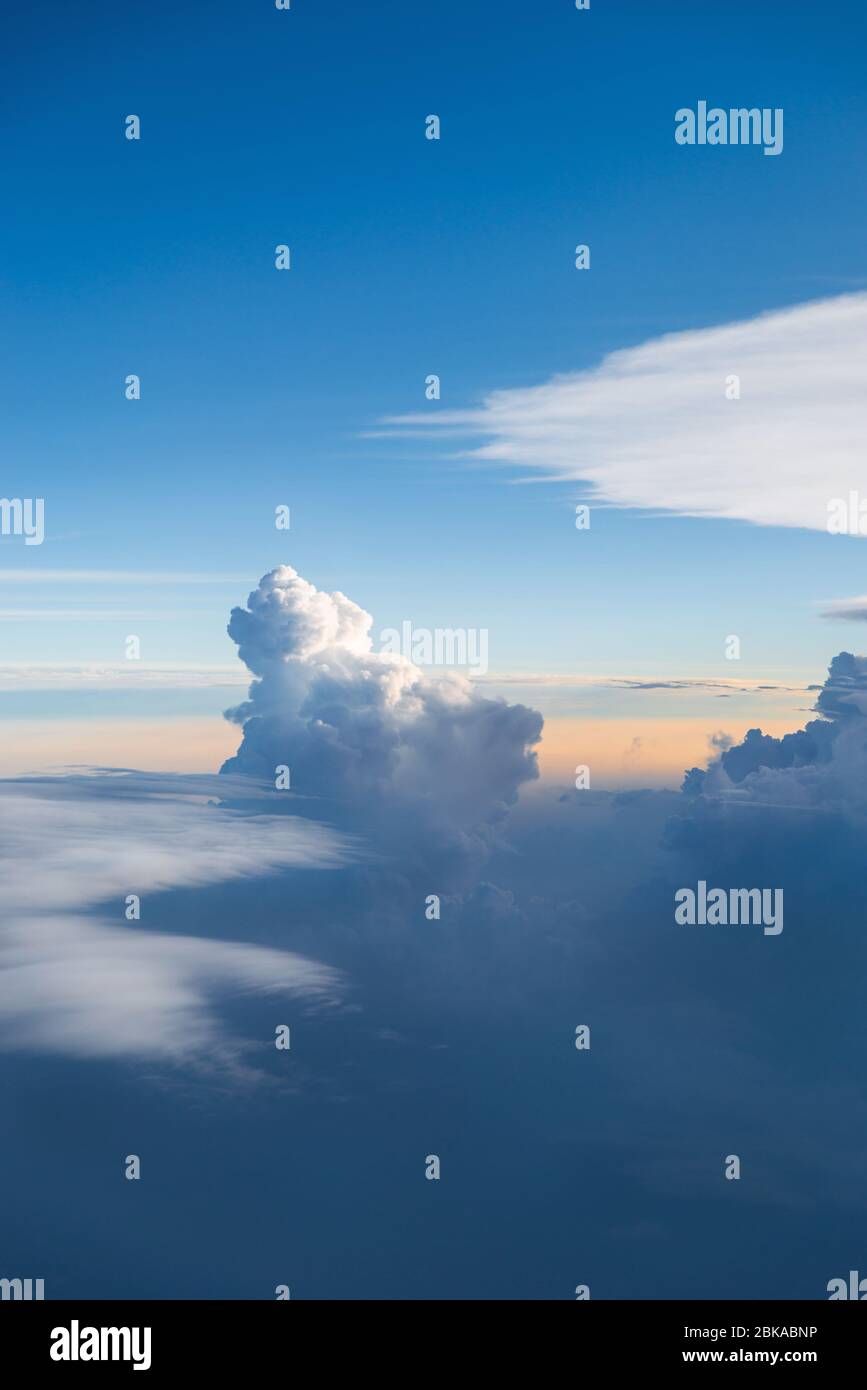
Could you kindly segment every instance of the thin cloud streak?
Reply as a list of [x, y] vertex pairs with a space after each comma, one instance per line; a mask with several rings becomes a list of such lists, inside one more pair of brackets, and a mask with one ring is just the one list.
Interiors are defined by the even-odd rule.
[[115, 584], [203, 584], [243, 582], [247, 576], [243, 574], [224, 573], [156, 571], [84, 570], [0, 568], [0, 583], [7, 582], [19, 584], [60, 583]]

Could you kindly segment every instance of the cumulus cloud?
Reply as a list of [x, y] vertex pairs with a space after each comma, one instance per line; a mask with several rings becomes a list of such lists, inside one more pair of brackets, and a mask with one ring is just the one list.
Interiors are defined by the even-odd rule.
[[[249, 879], [262, 891], [263, 875], [342, 869], [397, 860], [402, 873], [412, 861], [471, 864], [524, 781], [538, 775], [532, 747], [541, 734], [540, 714], [484, 696], [459, 675], [434, 679], [401, 655], [373, 652], [368, 614], [343, 594], [322, 593], [286, 566], [264, 577], [245, 609], [234, 609], [229, 630], [254, 678], [247, 703], [229, 713], [243, 726], [242, 746], [217, 777], [190, 777], [101, 769], [61, 777], [0, 782], [0, 855], [5, 915], [0, 931], [0, 1048], [61, 1049], [74, 1055], [173, 1059], [198, 1057], [212, 1046], [230, 1059], [242, 1045], [224, 1037], [221, 1008], [227, 994], [281, 990], [313, 1003], [338, 997], [342, 972], [299, 953], [274, 949], [261, 912], [229, 929], [218, 905], [213, 924], [200, 906], [193, 934], [158, 905], [186, 892], [186, 901], [216, 903], [215, 887]], [[315, 889], [293, 896], [297, 905], [284, 929], [303, 939]], [[276, 792], [273, 772], [280, 763], [291, 767], [292, 792]], [[125, 897], [134, 892], [144, 904], [141, 922], [124, 919]], [[326, 871], [326, 894], [345, 895]], [[380, 868], [376, 888], [387, 895], [386, 871]], [[452, 881], [444, 869], [436, 888]]]
[[[452, 432], [486, 439], [466, 457], [539, 470], [546, 478], [582, 481], [599, 504], [666, 511], [686, 516], [732, 518], [759, 524], [826, 530], [829, 500], [848, 497], [851, 489], [867, 496], [867, 466], [863, 445], [867, 429], [867, 406], [861, 365], [867, 350], [867, 292], [820, 300], [727, 325], [671, 334], [607, 355], [596, 368], [559, 376], [539, 386], [493, 392], [478, 409], [396, 417], [386, 422], [393, 427]], [[740, 399], [726, 399], [726, 382], [735, 375], [740, 379]]]
[[842, 651], [832, 659], [825, 683], [820, 688], [814, 708], [820, 718], [808, 722], [804, 728], [777, 738], [763, 733], [759, 728], [750, 729], [740, 743], [722, 747], [718, 756], [704, 769], [693, 768], [687, 773], [682, 790], [689, 796], [713, 797], [743, 804], [750, 802], [788, 807], [833, 809], [845, 813], [867, 814], [867, 658]]
[[486, 697], [461, 675], [434, 678], [401, 654], [374, 651], [370, 631], [373, 618], [343, 593], [322, 593], [287, 565], [265, 575], [244, 609], [234, 608], [228, 630], [254, 677], [247, 703], [226, 712], [245, 731], [237, 755], [224, 765], [223, 772], [274, 780], [276, 766], [290, 766], [292, 788], [306, 798], [302, 812], [362, 826], [367, 834], [382, 832], [390, 855], [448, 846], [452, 850], [465, 849], [503, 815], [522, 783], [539, 775], [533, 746], [541, 735], [542, 717], [529, 708]]
[[[0, 783], [0, 879], [3, 883], [4, 913], [0, 933], [0, 1047], [61, 1050], [74, 1055], [172, 1059], [198, 1057], [211, 1046], [228, 1061], [235, 1053], [219, 1022], [217, 996], [232, 992], [277, 991], [315, 1001], [333, 1000], [339, 992], [339, 975], [329, 968], [289, 952], [199, 935], [170, 934], [155, 927], [157, 895], [171, 889], [206, 888], [279, 870], [338, 868], [357, 857], [354, 848], [335, 832], [315, 823], [253, 814], [241, 815], [204, 798], [214, 779], [142, 778], [132, 774]], [[141, 921], [127, 922], [123, 905], [131, 892], [143, 903]]]

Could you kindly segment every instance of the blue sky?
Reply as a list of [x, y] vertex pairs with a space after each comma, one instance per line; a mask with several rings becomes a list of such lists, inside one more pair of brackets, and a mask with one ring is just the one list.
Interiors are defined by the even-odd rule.
[[[288, 560], [322, 587], [349, 589], [383, 627], [401, 622], [488, 627], [495, 670], [725, 674], [720, 637], [734, 630], [744, 639], [743, 676], [821, 675], [835, 641], [809, 609], [815, 599], [861, 592], [861, 545], [809, 533], [598, 510], [592, 538], [576, 536], [571, 515], [581, 484], [513, 485], [509, 469], [470, 469], [437, 439], [365, 438], [384, 416], [473, 406], [490, 390], [539, 384], [555, 374], [592, 367], [607, 353], [677, 330], [707, 327], [863, 286], [865, 120], [860, 102], [862, 13], [857, 5], [788, 5], [784, 18], [743, 3], [719, 13], [669, 4], [495, 5], [312, 5], [301, 0], [286, 14], [261, 4], [151, 5], [143, 12], [96, 4], [80, 15], [59, 4], [12, 20], [17, 61], [3, 102], [15, 137], [7, 153], [7, 190], [17, 215], [2, 234], [7, 356], [2, 389], [9, 495], [45, 495], [48, 539], [40, 549], [3, 538], [3, 566], [232, 574], [205, 586], [139, 586], [21, 590], [7, 607], [136, 612], [148, 660], [231, 661], [225, 615], [273, 564]], [[774, 160], [747, 149], [684, 150], [672, 140], [674, 109], [702, 98], [785, 108], [785, 153]], [[120, 660], [127, 621], [17, 619], [7, 624], [7, 660]], [[292, 506], [292, 533], [275, 535], [270, 517], [279, 502]], [[122, 381], [133, 370], [142, 377], [142, 401], [125, 401]], [[591, 273], [574, 271], [575, 242], [592, 245]], [[273, 270], [273, 247], [292, 246], [292, 272]], [[442, 402], [424, 403], [427, 373], [442, 376]], [[122, 138], [127, 113], [142, 116], [141, 142]], [[441, 114], [442, 140], [423, 139], [427, 113]]]

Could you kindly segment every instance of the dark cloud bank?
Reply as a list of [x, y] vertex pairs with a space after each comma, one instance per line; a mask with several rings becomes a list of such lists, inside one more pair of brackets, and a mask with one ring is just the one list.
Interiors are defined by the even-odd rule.
[[[323, 595], [286, 567], [266, 576], [228, 627], [254, 677], [248, 701], [229, 715], [243, 728], [238, 754], [208, 786], [225, 790], [208, 814], [243, 821], [243, 834], [194, 838], [206, 872], [171, 878], [149, 902], [149, 931], [211, 943], [244, 942], [242, 988], [224, 988], [232, 954], [220, 956], [221, 1011], [217, 1019], [194, 984], [192, 1048], [169, 1064], [151, 1055], [82, 1062], [42, 1035], [42, 1050], [16, 1054], [29, 1105], [12, 1149], [13, 1178], [43, 1194], [45, 1233], [21, 1221], [8, 1257], [53, 1280], [53, 1295], [272, 1297], [276, 1283], [289, 1283], [296, 1298], [568, 1298], [581, 1282], [597, 1297], [824, 1297], [828, 1280], [867, 1261], [863, 1010], [867, 751], [867, 660], [844, 653], [835, 658], [807, 727], [778, 740], [752, 730], [738, 746], [719, 739], [707, 768], [688, 771], [681, 791], [612, 794], [542, 787], [535, 779], [536, 712], [485, 697], [458, 677], [440, 683], [402, 658], [372, 651], [369, 616], [343, 595]], [[770, 938], [757, 926], [676, 926], [673, 893], [702, 879], [712, 886], [784, 889], [785, 931]], [[80, 1257], [82, 1192], [100, 1203], [99, 1224]], [[206, 868], [225, 839], [236, 846], [232, 868], [209, 883]], [[142, 1152], [145, 1181], [125, 1185], [119, 1165], [125, 1153]], [[284, 954], [282, 992], [262, 992], [262, 972]], [[272, 1047], [276, 1024], [293, 1026], [291, 1053]], [[292, 791], [273, 790], [277, 765], [290, 766]], [[439, 1154], [442, 1180], [425, 1181], [424, 1159]], [[726, 1155], [740, 1155], [741, 1180], [724, 1180]], [[575, 1028], [590, 1025], [591, 1050], [575, 1050]], [[198, 982], [199, 952], [185, 947], [184, 966]], [[290, 862], [281, 862], [280, 824], [292, 835]], [[441, 897], [440, 920], [425, 917], [429, 895]], [[173, 1035], [183, 1037], [182, 1004], [171, 1013]], [[70, 1101], [55, 1103], [59, 1075]]]

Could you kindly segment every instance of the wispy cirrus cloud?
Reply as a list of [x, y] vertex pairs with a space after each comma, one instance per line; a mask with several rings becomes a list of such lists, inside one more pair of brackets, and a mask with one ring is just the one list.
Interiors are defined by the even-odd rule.
[[245, 579], [247, 575], [230, 573], [199, 571], [144, 571], [0, 567], [0, 584], [57, 584], [108, 585], [113, 586], [131, 584], [136, 586], [159, 585], [211, 585], [217, 583], [234, 583]]
[[819, 615], [825, 619], [861, 622], [867, 621], [867, 594], [848, 598], [822, 601], [819, 605]]
[[[224, 795], [240, 791], [233, 779], [146, 776], [116, 773], [0, 783], [0, 877], [4, 886], [4, 912], [0, 932], [0, 1047], [60, 1052], [81, 1057], [122, 1057], [174, 1061], [199, 1059], [204, 1050], [232, 1065], [240, 1046], [221, 1027], [219, 1000], [237, 992], [277, 992], [312, 1002], [337, 999], [341, 977], [332, 969], [295, 953], [216, 935], [173, 934], [147, 925], [156, 895], [172, 889], [205, 888], [288, 869], [323, 870], [339, 868], [358, 859], [353, 841], [322, 825], [294, 817], [242, 814], [208, 800], [218, 780]], [[126, 921], [123, 907], [128, 893], [138, 894], [144, 905], [141, 921]], [[263, 795], [256, 783], [243, 783], [247, 803]]]
[[229, 665], [174, 662], [156, 663], [128, 662], [86, 662], [68, 663], [46, 662], [0, 662], [0, 691], [46, 690], [51, 691], [80, 690], [101, 691], [160, 688], [173, 689], [202, 689], [245, 686], [249, 680], [248, 674], [236, 663]]
[[557, 673], [493, 673], [472, 677], [475, 685], [498, 685], [534, 686], [571, 689], [592, 688], [626, 690], [681, 690], [686, 691], [717, 690], [751, 693], [765, 691], [800, 691], [806, 687], [772, 684], [754, 679], [739, 680], [710, 677], [656, 677], [592, 675]]
[[[461, 455], [469, 459], [537, 471], [542, 480], [580, 481], [599, 505], [821, 530], [827, 527], [829, 500], [856, 490], [867, 496], [867, 394], [864, 390], [863, 362], [867, 353], [867, 292], [829, 298], [710, 328], [669, 334], [606, 356], [597, 367], [556, 377], [535, 387], [494, 391], [475, 409], [397, 416], [383, 422], [390, 430], [458, 435], [485, 441]], [[725, 392], [732, 376], [739, 379], [740, 398], [730, 400]]]

